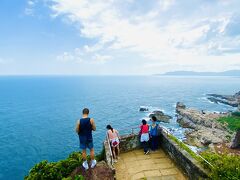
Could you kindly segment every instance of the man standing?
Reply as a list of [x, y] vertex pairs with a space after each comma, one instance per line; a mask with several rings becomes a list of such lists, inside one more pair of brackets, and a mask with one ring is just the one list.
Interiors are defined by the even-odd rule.
[[96, 131], [96, 126], [93, 118], [89, 118], [88, 116], [89, 114], [89, 110], [88, 108], [84, 108], [82, 112], [82, 114], [83, 114], [81, 119], [77, 121], [76, 126], [76, 132], [78, 133], [80, 142], [80, 147], [82, 150], [83, 166], [86, 170], [89, 168], [88, 163], [86, 158], [87, 158], [86, 152], [86, 148], [90, 149], [91, 167], [92, 168], [94, 168], [95, 167], [97, 162], [96, 161], [94, 158], [94, 151], [93, 144], [92, 131]]

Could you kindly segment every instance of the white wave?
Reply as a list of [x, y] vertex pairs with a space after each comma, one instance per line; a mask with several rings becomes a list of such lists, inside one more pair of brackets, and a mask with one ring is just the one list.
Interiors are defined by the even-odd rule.
[[197, 98], [199, 100], [203, 100], [208, 101], [207, 97], [206, 96]]
[[175, 103], [171, 106], [174, 108], [176, 108], [176, 103]]

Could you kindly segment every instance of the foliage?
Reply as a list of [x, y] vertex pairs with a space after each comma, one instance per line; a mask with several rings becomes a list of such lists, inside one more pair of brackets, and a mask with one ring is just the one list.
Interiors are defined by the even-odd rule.
[[105, 159], [105, 149], [103, 148], [101, 152], [99, 153], [101, 154], [97, 154], [95, 157], [95, 158], [97, 161], [101, 161]]
[[76, 175], [74, 178], [74, 180], [84, 180], [84, 177], [80, 175]]
[[[236, 155], [222, 154], [221, 155], [211, 152], [202, 152], [201, 155], [204, 159], [200, 158], [200, 157], [193, 152], [189, 147], [179, 140], [174, 136], [170, 135], [168, 135], [168, 137], [179, 145], [179, 147], [185, 150], [194, 158], [203, 164], [204, 167], [210, 170], [209, 179], [220, 180], [218, 179], [225, 180], [236, 180], [240, 179], [240, 156]], [[211, 165], [207, 164], [203, 159], [207, 160]]]
[[[82, 157], [80, 152], [72, 152], [67, 159], [61, 160], [57, 162], [49, 162], [46, 160], [42, 161], [34, 166], [30, 171], [28, 175], [25, 178], [25, 180], [46, 180], [44, 179], [51, 180], [71, 180], [72, 178], [67, 176], [71, 175], [70, 174], [76, 167], [81, 166], [82, 162]], [[104, 159], [104, 157], [105, 153], [104, 148], [101, 153], [97, 155], [96, 154], [95, 160], [100, 161]], [[74, 176], [74, 180], [84, 180], [83, 176], [79, 175]], [[87, 158], [90, 159], [89, 155]]]
[[[25, 180], [45, 180], [43, 179], [52, 180], [60, 180], [65, 178], [65, 180], [69, 179], [67, 178], [70, 174], [76, 167], [80, 166], [82, 162], [82, 158], [81, 153], [77, 152], [72, 152], [67, 159], [56, 162], [49, 162], [46, 160], [43, 161], [37, 164], [30, 170], [29, 175], [25, 177]], [[80, 176], [76, 179], [79, 180], [80, 180]]]
[[228, 128], [233, 131], [235, 131], [240, 130], [240, 117], [238, 116], [230, 116], [226, 117], [222, 117], [218, 119], [219, 122], [225, 124], [223, 123], [227, 123], [228, 124]]
[[185, 144], [179, 140], [174, 136], [172, 135], [168, 135], [168, 137], [178, 144], [180, 148], [184, 149], [186, 151], [195, 159], [199, 161], [200, 161], [199, 155], [198, 157], [195, 152], [194, 152]]
[[235, 116], [240, 117], [240, 112], [238, 111], [234, 111], [236, 112], [232, 112], [232, 116]]
[[203, 152], [201, 155], [209, 162], [214, 166], [212, 167], [210, 166], [204, 162], [202, 163], [211, 170], [210, 176], [210, 180], [211, 179], [231, 180], [236, 180], [240, 179], [240, 156], [236, 155], [222, 154], [220, 155], [215, 153], [209, 152]]

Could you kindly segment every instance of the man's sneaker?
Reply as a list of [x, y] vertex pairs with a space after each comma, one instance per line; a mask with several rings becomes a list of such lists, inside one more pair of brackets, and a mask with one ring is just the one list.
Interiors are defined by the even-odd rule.
[[86, 170], [90, 169], [89, 168], [87, 160], [83, 162], [82, 165], [85, 169]]
[[95, 159], [91, 161], [91, 168], [94, 168], [96, 166], [97, 162]]
[[118, 162], [117, 159], [114, 159], [113, 162], [116, 163]]
[[150, 151], [148, 150], [145, 154], [147, 155]]

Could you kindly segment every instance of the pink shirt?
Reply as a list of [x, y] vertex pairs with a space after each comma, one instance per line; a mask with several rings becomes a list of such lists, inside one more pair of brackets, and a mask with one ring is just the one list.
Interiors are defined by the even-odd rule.
[[112, 140], [116, 138], [118, 138], [118, 131], [114, 129], [113, 128], [113, 133], [112, 130], [108, 130], [108, 135], [110, 140]]
[[148, 133], [149, 129], [149, 127], [146, 123], [146, 125], [142, 125], [140, 126], [141, 130], [141, 133]]

